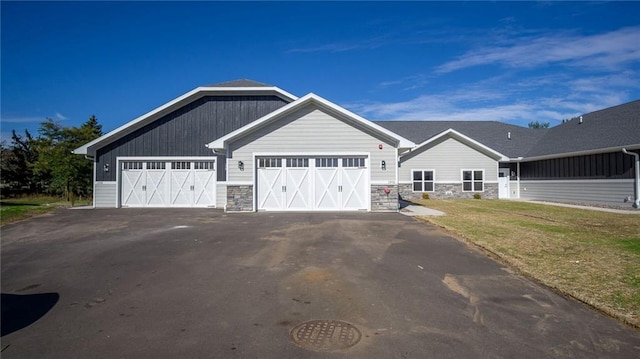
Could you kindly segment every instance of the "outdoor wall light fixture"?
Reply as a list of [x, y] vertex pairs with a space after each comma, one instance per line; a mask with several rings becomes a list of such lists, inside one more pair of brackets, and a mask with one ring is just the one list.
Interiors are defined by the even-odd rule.
[[245, 170], [244, 169], [244, 162], [242, 161], [238, 161], [238, 169], [241, 171]]
[[109, 172], [109, 165], [107, 162], [105, 165], [104, 163], [103, 170], [105, 172]]
[[381, 168], [382, 170], [386, 170], [386, 163], [383, 159], [381, 162]]

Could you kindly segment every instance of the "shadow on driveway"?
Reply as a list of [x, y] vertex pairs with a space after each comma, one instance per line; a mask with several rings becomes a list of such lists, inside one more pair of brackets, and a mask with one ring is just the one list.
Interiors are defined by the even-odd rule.
[[20, 295], [13, 294], [1, 293], [1, 337], [24, 328], [32, 324], [41, 318], [55, 306], [60, 297], [58, 293], [47, 293]]

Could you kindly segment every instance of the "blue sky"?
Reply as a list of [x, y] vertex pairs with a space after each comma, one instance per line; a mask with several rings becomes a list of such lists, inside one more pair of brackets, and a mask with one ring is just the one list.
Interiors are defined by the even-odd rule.
[[1, 2], [1, 139], [8, 139], [12, 129], [37, 133], [38, 123], [50, 116], [67, 126], [78, 126], [94, 113], [107, 132], [201, 85], [245, 78], [274, 85], [299, 96], [312, 92], [372, 120], [493, 120], [522, 125], [534, 120], [547, 121], [554, 125], [567, 118], [640, 98], [640, 2], [360, 2], [338, 3], [285, 2], [194, 2], [188, 3], [154, 2], [127, 3], [123, 2]]

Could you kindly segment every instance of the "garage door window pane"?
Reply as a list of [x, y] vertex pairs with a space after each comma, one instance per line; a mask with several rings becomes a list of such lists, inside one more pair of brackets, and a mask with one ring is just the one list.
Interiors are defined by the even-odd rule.
[[164, 170], [166, 167], [166, 162], [159, 162], [156, 161], [152, 162], [147, 162], [147, 169], [158, 170]]
[[199, 170], [206, 170], [213, 171], [214, 169], [214, 161], [199, 161], [194, 163], [194, 169]]
[[338, 158], [316, 158], [316, 167], [319, 168], [323, 168], [338, 167]]
[[288, 158], [287, 157], [286, 162], [287, 167], [300, 167], [304, 168], [309, 166], [308, 163], [308, 158]]
[[141, 162], [137, 162], [127, 161], [122, 163], [122, 169], [125, 170], [141, 170], [143, 167], [143, 163]]
[[342, 161], [342, 167], [360, 168], [364, 168], [365, 166], [365, 158], [343, 158]]
[[282, 159], [280, 158], [260, 158], [258, 161], [258, 167], [261, 168], [277, 168], [282, 167]]
[[173, 161], [175, 162], [171, 162], [171, 169], [178, 169], [176, 170], [185, 169], [191, 169], [191, 162], [183, 161]]

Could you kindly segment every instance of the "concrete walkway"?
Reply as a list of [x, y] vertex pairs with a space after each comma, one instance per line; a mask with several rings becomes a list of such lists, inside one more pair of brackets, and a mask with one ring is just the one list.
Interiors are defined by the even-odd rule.
[[563, 207], [580, 209], [597, 211], [613, 213], [620, 214], [633, 214], [640, 215], [640, 209], [629, 208], [629, 210], [609, 208], [598, 207], [582, 205], [569, 204], [553, 202], [538, 201], [532, 200], [512, 199], [515, 201], [519, 201], [539, 204], [555, 206]]
[[400, 213], [407, 216], [441, 216], [446, 213], [436, 210], [432, 209], [419, 205], [414, 204], [410, 202], [400, 201]]

